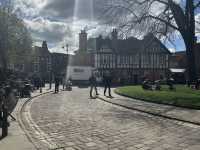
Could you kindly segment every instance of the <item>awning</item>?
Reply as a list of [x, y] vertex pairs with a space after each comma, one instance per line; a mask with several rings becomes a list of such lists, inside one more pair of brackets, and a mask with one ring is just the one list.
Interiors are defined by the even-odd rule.
[[173, 73], [183, 73], [187, 70], [186, 69], [182, 69], [174, 68], [170, 68], [170, 71]]

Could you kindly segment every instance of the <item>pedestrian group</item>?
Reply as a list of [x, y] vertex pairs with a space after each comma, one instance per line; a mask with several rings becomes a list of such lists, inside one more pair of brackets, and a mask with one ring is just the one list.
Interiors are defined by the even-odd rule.
[[[94, 71], [89, 79], [90, 85], [90, 98], [95, 98], [95, 97], [99, 95], [98, 91], [97, 90], [97, 86], [98, 82], [97, 81], [98, 73]], [[112, 97], [111, 94], [111, 86], [112, 78], [110, 72], [108, 72], [108, 71], [104, 73], [103, 76], [104, 92], [104, 96], [106, 96], [106, 92], [108, 89], [108, 97], [112, 98], [110, 97]], [[95, 92], [96, 96], [94, 97], [93, 94], [93, 90], [95, 90]]]

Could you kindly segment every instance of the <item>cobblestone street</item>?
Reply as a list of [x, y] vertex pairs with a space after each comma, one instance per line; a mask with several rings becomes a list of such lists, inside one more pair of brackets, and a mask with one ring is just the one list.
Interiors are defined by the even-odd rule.
[[200, 127], [193, 125], [161, 118], [116, 106], [97, 99], [89, 99], [89, 89], [85, 88], [74, 88], [72, 92], [67, 91], [56, 94], [51, 93], [34, 99], [27, 104], [21, 115], [22, 120], [26, 130], [26, 132], [31, 140], [35, 145], [37, 149], [45, 150], [46, 149], [80, 150], [156, 150], [196, 150], [200, 149]]

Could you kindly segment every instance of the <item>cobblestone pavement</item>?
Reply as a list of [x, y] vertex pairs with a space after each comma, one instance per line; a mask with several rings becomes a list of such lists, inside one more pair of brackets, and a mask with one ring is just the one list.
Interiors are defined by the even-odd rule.
[[46, 149], [73, 150], [149, 150], [200, 150], [200, 127], [189, 124], [178, 122], [157, 117], [130, 110], [107, 103], [97, 99], [89, 99], [89, 90], [84, 88], [74, 88], [72, 92], [67, 91], [57, 94], [50, 94], [37, 98], [29, 103], [23, 111], [22, 117], [24, 125], [26, 126], [26, 130], [32, 142], [36, 145], [37, 149], [45, 150]]

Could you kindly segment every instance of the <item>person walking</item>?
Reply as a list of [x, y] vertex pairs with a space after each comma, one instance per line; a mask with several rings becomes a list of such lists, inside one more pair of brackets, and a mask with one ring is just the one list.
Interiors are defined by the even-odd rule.
[[39, 85], [40, 93], [42, 93], [42, 90], [43, 82], [41, 77], [39, 77]]
[[59, 91], [59, 81], [60, 83], [59, 78], [57, 75], [55, 78], [55, 93], [58, 93]]
[[93, 98], [92, 94], [93, 90], [94, 88], [97, 96], [98, 94], [99, 96], [97, 89], [97, 84], [96, 77], [93, 72], [90, 78], [89, 77], [90, 87], [90, 98]]
[[66, 86], [66, 80], [65, 75], [63, 75], [62, 80], [63, 90], [67, 89], [65, 88]]
[[111, 95], [111, 88], [110, 90], [112, 80], [111, 75], [109, 72], [106, 72], [103, 77], [104, 85], [104, 96], [106, 96], [106, 92], [108, 88], [108, 91], [109, 97], [113, 97]]

